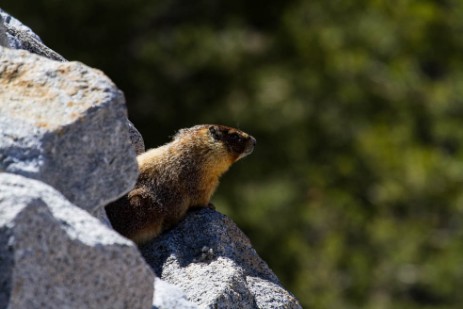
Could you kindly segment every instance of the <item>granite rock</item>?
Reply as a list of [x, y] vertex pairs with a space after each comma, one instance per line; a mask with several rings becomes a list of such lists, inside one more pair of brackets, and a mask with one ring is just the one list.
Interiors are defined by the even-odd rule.
[[4, 11], [0, 9], [0, 17], [2, 20], [0, 23], [3, 23], [6, 34], [8, 45], [2, 44], [0, 45], [7, 47], [15, 49], [22, 49], [41, 56], [46, 57], [52, 60], [61, 61], [66, 61], [66, 59], [59, 54], [54, 51], [46, 46], [42, 41], [39, 36], [34, 33], [31, 29], [23, 24], [18, 20]]
[[127, 126], [129, 133], [130, 140], [136, 154], [138, 155], [144, 152], [145, 152], [145, 146], [144, 141], [140, 133], [136, 128], [133, 123], [129, 120], [127, 120]]
[[[53, 60], [64, 62], [67, 60], [66, 59], [48, 47], [42, 42], [41, 38], [28, 27], [6, 12], [0, 9], [0, 46], [7, 47], [14, 49], [22, 49], [47, 58]], [[144, 141], [141, 135], [132, 122], [126, 119], [126, 125], [129, 132], [130, 140], [136, 153], [139, 154], [145, 151]]]
[[197, 309], [198, 306], [188, 301], [185, 294], [181, 289], [158, 278], [155, 278], [155, 293], [153, 297], [153, 309]]
[[301, 308], [300, 304], [292, 294], [284, 289], [276, 276], [254, 250], [249, 240], [229, 218], [213, 210], [207, 209], [191, 211], [179, 225], [142, 247], [141, 252], [149, 264], [160, 278], [182, 289], [189, 300], [202, 308]]
[[73, 205], [54, 189], [38, 181], [6, 173], [0, 173], [0, 308], [132, 308], [151, 308], [152, 304], [154, 276], [137, 249], [132, 243], [106, 227], [85, 211]]
[[0, 15], [0, 46], [6, 47], [10, 47], [7, 33], [7, 29], [3, 21], [3, 18], [1, 14]]
[[18, 174], [43, 181], [57, 189], [73, 203], [93, 213], [100, 207], [117, 198], [132, 188], [138, 175], [138, 170], [134, 151], [129, 139], [126, 109], [123, 94], [101, 71], [90, 68], [78, 62], [55, 62], [25, 51], [0, 48], [0, 147], [0, 171]]

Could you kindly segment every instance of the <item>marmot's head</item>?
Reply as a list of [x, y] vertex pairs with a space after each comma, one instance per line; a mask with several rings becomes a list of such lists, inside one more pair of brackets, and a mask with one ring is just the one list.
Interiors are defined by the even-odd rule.
[[225, 161], [231, 164], [253, 152], [256, 142], [255, 138], [248, 134], [237, 129], [221, 125], [209, 124], [205, 125], [197, 125], [193, 127], [181, 130], [174, 136], [174, 140], [180, 140], [184, 142], [187, 140], [192, 141], [192, 144], [201, 148], [203, 154], [208, 156], [214, 160]]
[[228, 149], [229, 153], [236, 157], [235, 161], [240, 159], [250, 154], [253, 150], [256, 144], [255, 138], [244, 132], [237, 129], [225, 126], [219, 125], [209, 125], [208, 128], [209, 133], [215, 141], [221, 143]]

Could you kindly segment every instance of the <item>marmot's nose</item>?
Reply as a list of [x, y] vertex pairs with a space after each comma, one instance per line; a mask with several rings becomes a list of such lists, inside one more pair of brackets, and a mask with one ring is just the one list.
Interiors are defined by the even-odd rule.
[[251, 143], [254, 147], [256, 144], [256, 139], [254, 137], [250, 136], [251, 142]]

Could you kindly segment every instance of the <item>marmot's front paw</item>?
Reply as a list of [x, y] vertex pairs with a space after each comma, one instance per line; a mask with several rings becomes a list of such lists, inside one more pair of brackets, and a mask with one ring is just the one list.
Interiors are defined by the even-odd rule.
[[216, 209], [214, 205], [215, 204], [209, 203], [206, 205], [206, 209], [207, 208], [214, 210]]

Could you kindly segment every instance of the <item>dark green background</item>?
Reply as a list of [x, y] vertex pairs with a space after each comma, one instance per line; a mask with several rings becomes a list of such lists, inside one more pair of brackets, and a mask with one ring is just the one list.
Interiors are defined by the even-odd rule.
[[255, 153], [237, 164], [225, 175], [213, 201], [219, 210], [230, 215], [249, 236], [258, 252], [306, 308], [461, 308], [463, 303], [463, 106], [463, 0], [346, 1], [302, 0], [248, 1], [110, 0], [11, 0], [2, 7], [31, 27], [52, 48], [68, 59], [80, 61], [104, 71], [125, 92], [130, 117], [142, 133], [149, 148], [166, 142], [177, 129], [201, 123], [220, 123], [238, 127], [254, 135], [258, 142]]

